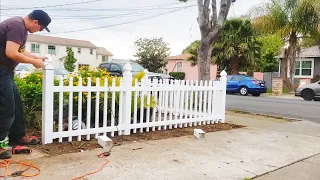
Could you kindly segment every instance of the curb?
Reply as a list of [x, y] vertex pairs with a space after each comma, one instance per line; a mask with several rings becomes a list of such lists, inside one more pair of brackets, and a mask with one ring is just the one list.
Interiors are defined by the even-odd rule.
[[259, 175], [257, 175], [250, 179], [255, 179], [259, 177], [261, 177], [265, 175], [267, 175], [274, 172], [279, 170], [290, 166], [303, 161], [309, 159], [318, 155], [320, 155], [320, 153], [316, 153], [316, 154], [309, 156], [305, 158], [303, 158], [288, 164], [283, 166], [267, 172]]
[[266, 114], [260, 113], [256, 113], [248, 111], [243, 110], [229, 109], [230, 110], [226, 110], [226, 112], [230, 112], [242, 114], [252, 115], [257, 116], [261, 116], [269, 118], [272, 118], [284, 120], [290, 122], [304, 121], [303, 119], [295, 118], [288, 117], [278, 116]]

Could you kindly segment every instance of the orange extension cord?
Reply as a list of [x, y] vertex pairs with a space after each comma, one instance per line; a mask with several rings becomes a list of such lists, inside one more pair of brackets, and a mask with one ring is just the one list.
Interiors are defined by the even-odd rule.
[[[13, 160], [2, 160], [4, 161], [0, 161], [0, 169], [5, 169], [6, 176], [0, 176], [0, 178], [11, 177], [12, 175], [12, 173], [9, 173], [9, 168], [10, 164], [17, 164], [19, 165], [16, 170], [16, 172], [20, 171], [24, 171], [23, 172], [20, 176], [21, 177], [34, 177], [39, 175], [40, 173], [40, 169], [34, 165], [30, 162], [24, 161], [26, 162], [21, 162]], [[29, 175], [23, 173], [31, 168], [36, 169], [38, 172], [35, 174]], [[27, 169], [23, 170], [20, 169], [23, 167], [27, 167]]]
[[[19, 165], [16, 170], [15, 172], [21, 171], [25, 171], [24, 172], [32, 168], [36, 169], [39, 172], [35, 173], [37, 174], [27, 175], [23, 173], [19, 176], [22, 177], [26, 177], [28, 178], [38, 176], [40, 173], [40, 169], [34, 165], [30, 162], [21, 162], [13, 160], [4, 160], [0, 162], [0, 169], [5, 169], [6, 176], [0, 176], [0, 178], [11, 177], [12, 175], [12, 173], [9, 173], [9, 168], [10, 164], [17, 164]], [[82, 176], [71, 179], [73, 180], [77, 180], [93, 174], [100, 172], [109, 162], [108, 159], [102, 166], [101, 168], [96, 171], [88, 173]], [[28, 168], [24, 170], [21, 170], [21, 168], [25, 166]]]

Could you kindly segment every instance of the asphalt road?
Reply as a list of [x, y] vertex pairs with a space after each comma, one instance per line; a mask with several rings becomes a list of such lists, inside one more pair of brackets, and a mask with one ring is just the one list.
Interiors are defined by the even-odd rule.
[[231, 95], [227, 95], [226, 106], [227, 110], [240, 110], [248, 112], [263, 114], [299, 119], [312, 121], [320, 124], [320, 102], [310, 101], [305, 101], [301, 99], [287, 99], [267, 97], [262, 97], [264, 96], [258, 97], [249, 96]]

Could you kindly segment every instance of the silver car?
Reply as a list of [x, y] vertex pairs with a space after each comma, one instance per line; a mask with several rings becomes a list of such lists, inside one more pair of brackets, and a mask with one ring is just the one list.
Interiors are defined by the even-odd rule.
[[303, 98], [304, 100], [309, 101], [315, 100], [316, 101], [320, 101], [320, 81], [317, 82], [309, 84], [305, 84], [298, 87], [295, 92], [295, 96], [298, 96]]

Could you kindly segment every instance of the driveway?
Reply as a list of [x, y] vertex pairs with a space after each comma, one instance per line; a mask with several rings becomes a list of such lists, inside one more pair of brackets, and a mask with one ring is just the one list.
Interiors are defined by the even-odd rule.
[[231, 95], [227, 95], [226, 106], [228, 110], [240, 110], [255, 113], [267, 114], [270, 115], [307, 120], [318, 123], [320, 123], [319, 110], [320, 102], [310, 101], [305, 101], [301, 99], [285, 99], [269, 97], [257, 97], [249, 96]]

